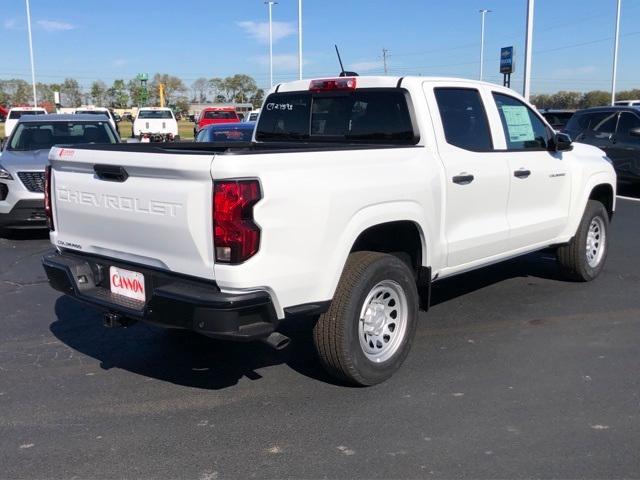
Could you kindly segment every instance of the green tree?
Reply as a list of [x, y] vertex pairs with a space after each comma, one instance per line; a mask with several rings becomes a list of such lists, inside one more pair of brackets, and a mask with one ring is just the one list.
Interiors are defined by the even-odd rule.
[[79, 83], [74, 79], [70, 78], [66, 78], [60, 87], [60, 91], [61, 101], [62, 105], [66, 107], [79, 107], [82, 103], [82, 92]]
[[209, 89], [209, 81], [205, 78], [199, 78], [191, 85], [193, 95], [192, 98], [194, 102], [198, 102], [202, 103], [206, 102]]
[[175, 112], [173, 113], [187, 114], [189, 110], [189, 104], [190, 106], [189, 98], [186, 96], [179, 96], [174, 104], [175, 108]]
[[264, 97], [265, 93], [263, 89], [257, 89], [257, 90], [252, 99], [251, 98], [251, 102], [256, 109], [261, 107], [264, 100]]
[[633, 100], [640, 99], [640, 89], [630, 89], [632, 90], [621, 91], [616, 93], [616, 100]]
[[178, 77], [167, 74], [162, 74], [156, 73], [150, 83], [149, 89], [150, 87], [149, 95], [150, 99], [153, 99], [153, 103], [159, 104], [159, 86], [161, 82], [164, 86], [165, 104], [175, 104], [177, 98], [185, 94], [187, 90], [182, 80]]
[[90, 92], [91, 99], [94, 104], [98, 106], [104, 106], [106, 103], [107, 85], [102, 81], [98, 80], [91, 83]]
[[49, 84], [38, 82], [36, 85], [37, 97], [38, 105], [45, 103], [49, 103], [54, 104], [54, 88], [55, 84]]
[[213, 97], [214, 102], [225, 102], [224, 91], [224, 79], [216, 77], [209, 80], [209, 87]]
[[129, 96], [127, 92], [127, 87], [123, 79], [118, 79], [113, 82], [111, 87], [107, 90], [106, 95], [107, 100], [110, 106], [114, 108], [127, 108], [129, 101]]
[[586, 108], [598, 106], [605, 106], [610, 104], [611, 99], [611, 95], [609, 92], [597, 90], [585, 92], [580, 102], [580, 108]]

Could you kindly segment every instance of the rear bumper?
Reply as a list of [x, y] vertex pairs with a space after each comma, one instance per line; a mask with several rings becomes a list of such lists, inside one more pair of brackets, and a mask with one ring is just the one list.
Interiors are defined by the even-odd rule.
[[0, 227], [21, 228], [47, 228], [46, 219], [43, 200], [19, 200], [8, 213], [0, 213]]
[[[239, 294], [222, 293], [215, 283], [198, 281], [178, 275], [90, 255], [72, 253], [64, 251], [43, 256], [43, 263], [50, 285], [56, 290], [111, 313], [116, 313], [133, 320], [140, 320], [164, 327], [192, 330], [211, 337], [232, 340], [247, 341], [265, 338], [276, 329], [278, 321], [270, 295], [264, 291], [256, 291]], [[136, 301], [110, 291], [109, 266], [114, 266], [142, 273], [145, 280], [146, 301]]]

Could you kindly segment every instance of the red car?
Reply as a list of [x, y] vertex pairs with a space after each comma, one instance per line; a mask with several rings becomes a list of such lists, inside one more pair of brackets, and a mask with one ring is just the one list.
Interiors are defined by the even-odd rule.
[[194, 136], [204, 127], [212, 124], [235, 123], [240, 122], [240, 118], [238, 116], [234, 107], [206, 107], [201, 111], [194, 129]]

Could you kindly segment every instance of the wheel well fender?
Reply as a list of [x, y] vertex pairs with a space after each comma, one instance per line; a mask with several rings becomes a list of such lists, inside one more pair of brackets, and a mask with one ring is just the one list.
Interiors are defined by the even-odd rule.
[[[328, 282], [325, 286], [329, 295], [329, 299], [333, 297], [335, 291], [349, 254], [354, 251], [361, 250], [371, 250], [394, 254], [405, 261], [410, 262], [415, 271], [420, 267], [430, 266], [429, 232], [424, 228], [427, 224], [424, 216], [424, 212], [418, 203], [407, 202], [392, 202], [368, 206], [358, 211], [351, 219], [336, 244], [339, 248], [328, 267], [331, 274], [327, 276]], [[394, 237], [384, 239], [391, 233]]]
[[616, 201], [616, 186], [610, 175], [606, 173], [598, 173], [589, 177], [581, 194], [572, 206], [570, 213], [568, 227], [566, 233], [569, 238], [574, 236], [580, 223], [588, 201], [593, 199], [601, 202], [607, 209], [610, 219], [615, 211]]

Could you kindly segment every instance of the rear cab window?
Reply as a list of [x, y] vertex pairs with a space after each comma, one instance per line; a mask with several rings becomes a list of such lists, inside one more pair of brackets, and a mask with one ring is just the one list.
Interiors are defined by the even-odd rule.
[[203, 118], [206, 119], [223, 119], [227, 120], [230, 119], [237, 120], [238, 118], [236, 112], [226, 111], [205, 111]]
[[9, 114], [9, 119], [18, 119], [22, 117], [20, 116], [38, 115], [42, 115], [46, 113], [45, 111], [37, 110], [11, 110]]
[[140, 110], [138, 114], [138, 119], [174, 119], [172, 112], [169, 110]]
[[266, 100], [260, 115], [255, 137], [259, 141], [284, 141], [301, 140], [315, 142], [377, 143], [414, 145], [420, 140], [413, 116], [408, 92], [400, 88], [364, 88], [348, 91], [310, 92], [287, 92], [271, 94]]

